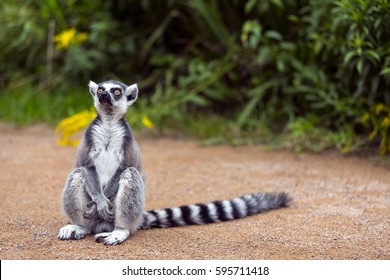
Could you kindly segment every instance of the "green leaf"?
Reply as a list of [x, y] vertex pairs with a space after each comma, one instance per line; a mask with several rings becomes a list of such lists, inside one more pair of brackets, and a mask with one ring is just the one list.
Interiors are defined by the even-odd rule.
[[273, 40], [281, 41], [283, 40], [283, 36], [278, 32], [274, 30], [270, 30], [266, 32], [265, 31], [265, 36], [270, 39], [275, 39]]
[[197, 95], [190, 95], [189, 97], [188, 95], [187, 101], [194, 103], [196, 105], [203, 107], [205, 107], [209, 105], [209, 103], [207, 99], [201, 96]]
[[279, 8], [282, 9], [284, 8], [284, 5], [282, 1], [280, 0], [271, 0], [272, 3]]
[[385, 67], [387, 68], [384, 68], [381, 70], [380, 75], [384, 75], [382, 76], [389, 75], [390, 73], [390, 67]]
[[252, 0], [248, 1], [245, 5], [245, 12], [247, 15], [250, 11], [251, 13], [251, 11], [256, 4], [257, 4], [258, 0]]
[[349, 51], [344, 57], [343, 64], [348, 64], [348, 63], [354, 56], [358, 56], [357, 55], [356, 51]]
[[261, 39], [262, 27], [259, 23], [258, 20], [249, 20], [244, 23], [242, 30], [241, 40], [244, 46], [248, 46], [252, 49], [256, 49]]
[[288, 18], [288, 20], [294, 23], [298, 23], [299, 21], [299, 17], [295, 15], [289, 15]]
[[380, 55], [374, 51], [373, 50], [369, 50], [365, 52], [365, 53], [379, 62], [380, 60]]
[[280, 47], [285, 50], [290, 51], [295, 51], [297, 48], [296, 44], [295, 44], [291, 42], [284, 41], [280, 43]]
[[172, 11], [167, 15], [158, 27], [154, 31], [149, 37], [143, 46], [140, 53], [140, 61], [144, 61], [145, 60], [147, 55], [155, 42], [160, 38], [172, 20], [172, 19], [178, 15], [178, 12], [175, 10]]
[[238, 115], [237, 121], [238, 125], [243, 125], [255, 108], [256, 106], [260, 101], [268, 89], [274, 86], [274, 84], [278, 81], [274, 80], [271, 80], [252, 89], [248, 92], [248, 95], [252, 97], [249, 102], [248, 102], [239, 116]]
[[363, 59], [361, 58], [357, 61], [357, 65], [356, 65], [358, 73], [360, 74], [362, 73], [363, 65]]
[[222, 19], [221, 11], [218, 7], [216, 1], [196, 0], [188, 1], [188, 3], [194, 10], [200, 14], [213, 32], [216, 37], [224, 43], [227, 44], [230, 36], [229, 30], [227, 28]]

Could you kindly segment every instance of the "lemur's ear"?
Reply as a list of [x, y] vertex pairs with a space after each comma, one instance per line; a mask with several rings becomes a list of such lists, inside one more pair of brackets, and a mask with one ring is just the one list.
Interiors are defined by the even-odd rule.
[[98, 86], [95, 82], [91, 81], [89, 81], [89, 85], [88, 83], [90, 94], [91, 92], [92, 96], [95, 96], [98, 88]]
[[136, 101], [138, 94], [138, 89], [137, 84], [133, 84], [133, 85], [128, 86], [125, 91], [125, 95], [127, 99], [127, 103], [129, 107], [131, 105]]

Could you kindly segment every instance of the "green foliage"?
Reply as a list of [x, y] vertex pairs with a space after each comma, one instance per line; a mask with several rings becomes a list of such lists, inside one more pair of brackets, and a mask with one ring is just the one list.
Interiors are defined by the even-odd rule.
[[379, 136], [381, 140], [380, 143], [380, 152], [382, 155], [390, 152], [390, 106], [380, 103], [371, 107], [369, 111], [362, 116], [361, 120], [364, 125], [371, 128], [372, 130], [368, 138], [372, 141]]
[[[187, 126], [190, 134], [210, 139], [210, 143], [228, 142], [241, 143], [250, 138], [255, 142], [270, 135], [287, 133], [286, 145], [298, 150], [309, 149], [318, 151], [333, 146], [343, 152], [351, 151], [360, 146], [362, 137], [368, 138], [372, 131], [377, 131], [375, 137], [385, 144], [389, 138], [388, 131], [377, 125], [381, 120], [370, 108], [376, 104], [390, 105], [390, 6], [388, 0], [265, 0], [231, 1], [214, 0], [130, 1], [69, 1], [37, 0], [17, 1], [3, 0], [0, 5], [3, 16], [0, 20], [0, 74], [0, 102], [12, 98], [45, 100], [47, 94], [16, 95], [13, 89], [27, 86], [48, 92], [55, 90], [59, 95], [85, 86], [89, 79], [98, 81], [118, 77], [128, 83], [138, 81], [142, 95], [132, 113], [149, 116], [161, 131], [171, 126], [181, 130]], [[361, 118], [367, 111], [370, 119], [362, 127]], [[203, 129], [196, 120], [210, 119]], [[11, 119], [6, 112], [1, 111], [2, 119]], [[226, 129], [222, 129], [221, 120], [225, 120]], [[74, 111], [81, 106], [75, 103]], [[65, 47], [58, 45], [61, 39]], [[190, 126], [191, 121], [198, 124]]]
[[307, 118], [298, 118], [288, 124], [287, 128], [289, 133], [288, 133], [284, 142], [284, 146], [291, 148], [297, 153], [300, 153], [304, 150], [308, 150], [316, 152], [319, 152], [326, 149], [334, 147], [342, 153], [347, 153], [355, 150], [360, 146], [362, 141], [355, 134], [350, 127], [342, 127], [335, 131], [330, 131], [319, 125], [319, 119], [316, 117], [311, 117]]
[[[2, 12], [2, 16], [0, 19], [0, 50], [0, 74], [1, 84], [0, 90], [4, 88], [11, 80], [20, 79], [28, 79], [30, 82], [35, 79], [39, 79], [39, 75], [32, 75], [31, 72], [40, 72], [43, 65], [45, 54], [40, 50], [45, 49], [46, 30], [43, 27], [44, 20], [36, 17], [33, 1], [15, 1], [12, 3], [9, 1], [2, 1], [0, 4], [0, 9]], [[41, 61], [40, 66], [36, 61]]]
[[63, 92], [59, 91], [53, 92], [40, 92], [28, 85], [8, 90], [6, 94], [0, 95], [0, 102], [1, 106], [0, 115], [0, 120], [12, 122], [18, 125], [22, 125], [31, 124], [44, 121], [54, 126], [57, 123], [63, 118], [76, 113], [84, 108], [88, 108], [91, 104], [91, 97], [89, 93], [84, 91], [79, 90], [70, 92]]

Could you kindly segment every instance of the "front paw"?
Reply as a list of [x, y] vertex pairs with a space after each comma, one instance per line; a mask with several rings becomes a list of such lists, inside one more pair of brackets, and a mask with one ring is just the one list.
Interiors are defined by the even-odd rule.
[[97, 211], [100, 217], [104, 220], [111, 223], [114, 219], [113, 206], [111, 202], [107, 199], [99, 203], [97, 203]]
[[86, 219], [91, 219], [89, 220], [97, 219], [99, 216], [99, 214], [97, 210], [97, 206], [95, 202], [92, 201], [88, 203], [87, 206], [90, 209], [83, 213], [83, 217]]

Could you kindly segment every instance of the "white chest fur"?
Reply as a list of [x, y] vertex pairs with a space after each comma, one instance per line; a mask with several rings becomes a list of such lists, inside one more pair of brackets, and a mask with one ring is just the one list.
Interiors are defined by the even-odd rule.
[[93, 136], [94, 147], [91, 151], [90, 156], [94, 163], [97, 173], [99, 177], [100, 184], [104, 187], [114, 175], [122, 160], [123, 154], [122, 149], [124, 134], [124, 129], [120, 124], [116, 123], [102, 123], [104, 124], [96, 125], [94, 128], [92, 136]]

